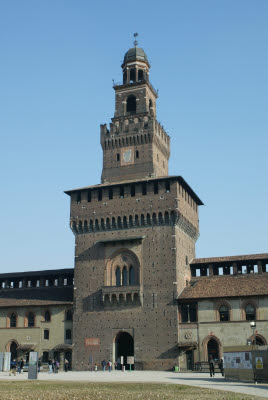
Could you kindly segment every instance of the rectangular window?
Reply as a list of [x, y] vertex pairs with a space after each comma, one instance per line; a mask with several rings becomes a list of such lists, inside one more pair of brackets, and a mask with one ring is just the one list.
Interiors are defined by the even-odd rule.
[[120, 155], [121, 154], [117, 153], [117, 161], [120, 161]]
[[77, 204], [80, 204], [81, 202], [81, 192], [77, 192]]
[[131, 197], [134, 197], [135, 195], [135, 184], [131, 185]]
[[165, 188], [167, 193], [171, 192], [170, 191], [170, 181], [166, 181], [165, 184]]
[[183, 323], [190, 322], [197, 322], [197, 304], [195, 303], [191, 303], [189, 304], [182, 304], [181, 307], [181, 320]]
[[71, 329], [67, 329], [66, 331], [66, 335], [65, 333], [66, 340], [68, 340], [72, 339], [72, 334]]
[[158, 182], [155, 182], [154, 185], [154, 194], [158, 194]]
[[45, 340], [49, 340], [49, 331], [50, 330], [46, 329], [44, 331], [44, 338]]
[[143, 183], [142, 186], [142, 195], [147, 195], [147, 187], [146, 183]]
[[120, 186], [120, 198], [124, 198], [124, 186]]
[[113, 199], [113, 189], [110, 188], [109, 191], [109, 199]]
[[87, 193], [87, 201], [90, 202], [91, 202], [91, 198], [92, 198], [91, 194], [91, 190], [90, 189]]
[[98, 201], [102, 201], [102, 189], [98, 189]]

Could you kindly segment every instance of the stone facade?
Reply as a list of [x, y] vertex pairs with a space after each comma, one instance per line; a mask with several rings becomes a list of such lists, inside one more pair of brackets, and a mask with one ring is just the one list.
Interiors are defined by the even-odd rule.
[[[115, 85], [115, 112], [108, 129], [106, 124], [101, 125], [101, 144], [103, 151], [103, 170], [100, 184], [67, 191], [71, 201], [70, 226], [75, 237], [75, 269], [71, 269], [0, 275], [0, 352], [11, 350], [13, 355], [26, 357], [31, 349], [37, 350], [44, 362], [49, 357], [60, 358], [69, 357], [74, 370], [85, 370], [104, 359], [126, 365], [131, 361], [128, 357], [134, 357], [136, 369], [169, 369], [178, 363], [181, 369], [192, 369], [201, 362], [206, 362], [210, 353], [217, 360], [222, 356], [223, 346], [252, 344], [265, 345], [268, 339], [268, 255], [264, 254], [230, 257], [195, 259], [195, 244], [199, 234], [199, 222], [198, 209], [203, 203], [182, 177], [168, 175], [168, 162], [170, 154], [170, 139], [156, 118], [156, 103], [158, 94], [149, 80], [150, 65], [144, 51], [136, 46], [126, 53], [122, 66], [123, 82]], [[253, 335], [249, 323], [256, 320], [257, 327]]]
[[[179, 296], [179, 341], [180, 355], [179, 360], [181, 369], [192, 369], [196, 363], [207, 361], [210, 353], [217, 360], [223, 356], [223, 351], [226, 346], [237, 346], [255, 343], [260, 346], [268, 345], [268, 254], [256, 254], [258, 255], [239, 256], [204, 259], [194, 259], [191, 264], [191, 274], [192, 278], [188, 285]], [[250, 324], [254, 320], [256, 324], [256, 329], [252, 330]]]
[[[99, 363], [103, 358], [121, 362], [120, 357], [134, 356], [136, 368], [170, 369], [178, 356], [178, 318], [177, 297], [190, 279], [189, 261], [195, 257], [195, 243], [199, 234], [198, 207], [202, 202], [181, 176], [168, 177], [168, 166], [170, 139], [156, 119], [156, 105], [157, 94], [148, 79], [149, 67], [148, 61], [141, 48], [141, 57], [129, 56], [132, 49], [125, 56], [123, 67], [123, 84], [115, 85], [116, 99], [115, 112], [109, 131], [106, 125], [101, 125], [101, 142], [103, 150], [103, 163], [102, 184], [65, 192], [71, 196], [70, 224], [75, 236], [74, 338], [73, 365], [75, 369], [84, 369], [92, 357]], [[95, 342], [95, 346], [86, 344]]]
[[18, 358], [23, 357], [27, 363], [29, 356], [29, 351], [37, 351], [39, 355], [39, 360], [46, 366], [49, 357], [56, 359], [60, 362], [61, 367], [63, 367], [64, 358], [68, 358], [71, 366], [72, 354], [72, 341], [73, 285], [73, 269], [60, 270], [42, 271], [18, 274], [13, 273], [0, 275], [0, 352], [11, 351], [12, 357]]

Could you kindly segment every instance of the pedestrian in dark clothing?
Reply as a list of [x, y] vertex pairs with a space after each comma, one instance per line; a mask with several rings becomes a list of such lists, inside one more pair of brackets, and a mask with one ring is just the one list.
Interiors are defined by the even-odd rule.
[[9, 375], [11, 376], [12, 372], [13, 373], [15, 377], [16, 375], [17, 363], [15, 359], [13, 359], [10, 364], [10, 371]]
[[213, 358], [212, 355], [209, 355], [209, 363], [210, 373], [210, 377], [215, 376], [215, 363]]
[[21, 358], [18, 363], [19, 369], [19, 370], [20, 375], [23, 371], [24, 366], [24, 362], [23, 358]]
[[64, 365], [65, 372], [67, 372], [69, 368], [69, 361], [66, 359], [65, 358]]
[[223, 363], [223, 359], [221, 359], [218, 364], [219, 366], [220, 371], [222, 375], [223, 377], [224, 375], [224, 370]]
[[104, 359], [101, 364], [102, 365], [103, 373], [105, 370], [106, 366], [106, 362]]

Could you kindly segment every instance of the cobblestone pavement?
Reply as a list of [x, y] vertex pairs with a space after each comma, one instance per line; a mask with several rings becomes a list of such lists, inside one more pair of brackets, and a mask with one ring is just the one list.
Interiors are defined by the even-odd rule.
[[[225, 390], [233, 392], [263, 397], [268, 399], [268, 384], [257, 384], [250, 382], [243, 382], [226, 380], [219, 375], [217, 375], [211, 379], [207, 373], [175, 373], [163, 371], [124, 371], [126, 372], [119, 371], [106, 372], [99, 371], [97, 372], [60, 372], [57, 374], [49, 374], [46, 372], [39, 373], [38, 378], [40, 380], [55, 381], [62, 381], [111, 382], [129, 382], [136, 383], [140, 382], [180, 384], [201, 387], [210, 389]], [[0, 372], [0, 380], [27, 380], [29, 374], [25, 373], [10, 377], [8, 372]]]

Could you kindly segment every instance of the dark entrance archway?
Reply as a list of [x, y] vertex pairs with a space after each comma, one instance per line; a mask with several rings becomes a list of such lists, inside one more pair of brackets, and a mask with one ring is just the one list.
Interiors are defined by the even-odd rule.
[[218, 360], [219, 358], [219, 349], [218, 342], [214, 339], [210, 339], [207, 345], [208, 356], [208, 360], [210, 355], [212, 356], [214, 360]]
[[123, 357], [124, 365], [127, 369], [129, 369], [129, 365], [127, 363], [127, 357], [130, 356], [134, 356], [134, 340], [132, 336], [129, 333], [120, 331], [117, 335], [115, 341], [115, 362], [116, 360], [118, 364], [121, 364], [121, 357]]
[[11, 360], [16, 359], [17, 359], [17, 344], [14, 340], [13, 342], [11, 342], [10, 346]]

